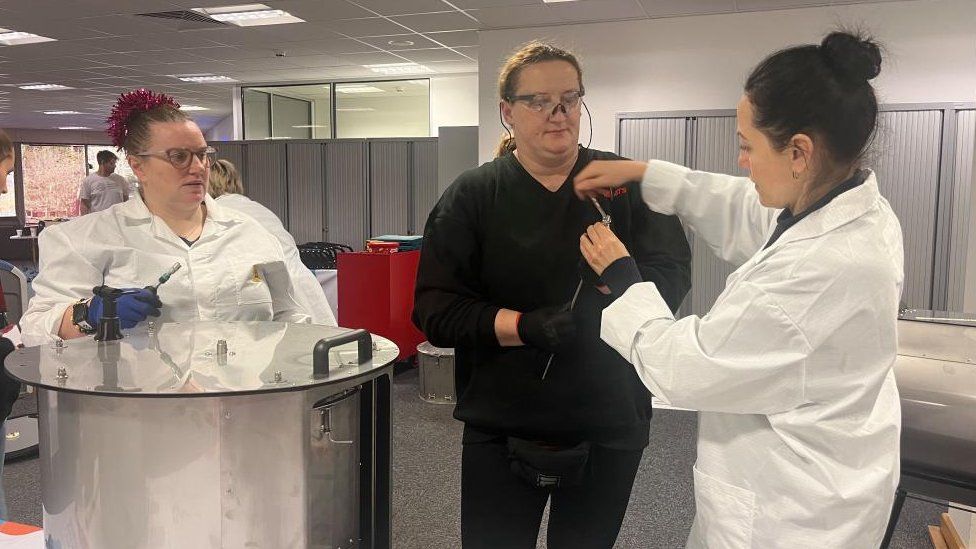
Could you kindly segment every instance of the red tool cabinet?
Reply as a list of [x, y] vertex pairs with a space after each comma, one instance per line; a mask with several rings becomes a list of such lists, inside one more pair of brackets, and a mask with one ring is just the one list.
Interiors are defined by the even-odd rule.
[[362, 328], [391, 340], [400, 348], [399, 360], [406, 360], [416, 354], [416, 347], [427, 339], [414, 325], [411, 320], [414, 298], [415, 281], [420, 255], [418, 251], [391, 253], [354, 252], [338, 254], [337, 259], [338, 280], [339, 326], [347, 328]]

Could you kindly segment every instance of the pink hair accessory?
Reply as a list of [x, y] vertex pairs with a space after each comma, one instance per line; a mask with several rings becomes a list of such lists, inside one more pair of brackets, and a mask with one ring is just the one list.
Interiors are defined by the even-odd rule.
[[147, 112], [162, 106], [171, 106], [179, 110], [180, 106], [172, 97], [142, 88], [134, 91], [121, 94], [107, 119], [108, 124], [107, 133], [111, 138], [114, 146], [121, 150], [126, 138], [129, 134], [128, 121], [135, 114]]

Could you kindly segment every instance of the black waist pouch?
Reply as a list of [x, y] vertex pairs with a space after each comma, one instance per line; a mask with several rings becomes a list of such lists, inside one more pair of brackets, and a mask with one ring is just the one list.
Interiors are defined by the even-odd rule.
[[552, 488], [576, 486], [582, 483], [589, 457], [590, 442], [582, 442], [573, 446], [557, 446], [508, 436], [507, 442], [509, 461], [512, 472], [532, 486], [542, 488]]

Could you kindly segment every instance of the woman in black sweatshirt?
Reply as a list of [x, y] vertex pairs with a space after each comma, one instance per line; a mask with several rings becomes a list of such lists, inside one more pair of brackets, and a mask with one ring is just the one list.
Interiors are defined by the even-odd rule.
[[[587, 225], [603, 218], [593, 203], [576, 200], [570, 181], [592, 159], [619, 159], [615, 154], [584, 148], [577, 143], [584, 90], [579, 63], [570, 52], [533, 42], [512, 55], [502, 70], [499, 83], [501, 114], [515, 135], [503, 141], [497, 159], [461, 175], [444, 194], [428, 218], [417, 281], [414, 319], [433, 345], [455, 348], [458, 401], [454, 416], [465, 423], [462, 458], [462, 540], [465, 548], [534, 548], [545, 504], [552, 497], [548, 534], [549, 547], [611, 548], [616, 538], [648, 435], [651, 397], [627, 362], [599, 339], [601, 312], [615, 298], [579, 256], [579, 239]], [[612, 228], [634, 258], [642, 279], [655, 282], [674, 311], [690, 287], [690, 251], [678, 219], [651, 212], [642, 202], [638, 183], [632, 183], [599, 200]]]

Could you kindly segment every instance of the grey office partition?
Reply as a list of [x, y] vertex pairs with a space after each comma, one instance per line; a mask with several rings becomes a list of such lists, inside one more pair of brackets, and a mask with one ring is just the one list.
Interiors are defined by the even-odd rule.
[[288, 195], [289, 229], [297, 243], [324, 241], [326, 236], [325, 159], [325, 144], [320, 142], [287, 144]]
[[386, 234], [405, 234], [411, 229], [412, 205], [412, 158], [410, 142], [397, 140], [372, 140], [369, 145], [370, 187], [370, 205], [371, 237]]
[[910, 307], [924, 309], [930, 308], [932, 304], [933, 271], [935, 248], [943, 115], [942, 111], [888, 111], [880, 114], [880, 129], [873, 161], [869, 163], [876, 171], [881, 192], [888, 200], [901, 223], [904, 238], [905, 278], [902, 300]]
[[244, 172], [246, 169], [245, 154], [246, 156], [246, 144], [239, 142], [220, 142], [211, 144], [217, 149], [217, 158], [230, 161], [238, 170], [243, 180], [246, 186], [247, 180]]
[[[951, 232], [948, 256], [948, 278], [947, 309], [954, 311], [965, 311], [964, 304], [966, 281], [966, 268], [969, 246], [975, 244], [969, 242], [969, 228], [973, 214], [970, 208], [972, 202], [974, 182], [973, 178], [974, 140], [976, 140], [976, 110], [969, 109], [957, 111], [954, 159], [953, 190], [951, 221]], [[969, 277], [976, 277], [976, 273], [970, 273]]]
[[422, 234], [429, 214], [439, 197], [438, 184], [439, 179], [438, 174], [438, 141], [434, 139], [414, 141], [412, 145], [413, 191], [413, 220], [408, 234]]
[[288, 178], [286, 158], [286, 145], [282, 142], [252, 142], [247, 144], [246, 165], [245, 194], [252, 199], [262, 204], [276, 214], [285, 226], [288, 227]]
[[355, 250], [362, 250], [368, 234], [368, 200], [367, 141], [358, 139], [328, 141], [326, 145], [326, 203], [327, 241], [349, 245]]
[[[691, 167], [697, 170], [735, 175], [742, 175], [742, 170], [737, 166], [738, 146], [736, 134], [736, 122], [734, 116], [697, 117], [693, 131], [692, 159]], [[726, 279], [739, 265], [734, 266], [721, 259], [698, 236], [693, 236], [691, 241], [692, 247], [692, 288], [685, 302], [688, 308], [681, 313], [703, 316], [709, 311], [717, 298], [725, 288]]]
[[[905, 283], [903, 298], [910, 307], [962, 309], [966, 278], [965, 265], [973, 184], [973, 143], [976, 130], [976, 112], [971, 104], [959, 105], [932, 104], [928, 105], [891, 105], [882, 108], [879, 133], [874, 146], [865, 159], [865, 165], [877, 172], [881, 192], [890, 202], [902, 225], [905, 250]], [[657, 158], [681, 162], [696, 169], [739, 174], [735, 160], [734, 111], [689, 111], [685, 112], [629, 113], [618, 115], [617, 142], [619, 154], [640, 158]], [[723, 267], [693, 239], [693, 289], [680, 312], [704, 313], [711, 305], [711, 300], [724, 286], [724, 276], [731, 267]], [[681, 156], [682, 143], [687, 154]]]
[[[478, 126], [463, 126], [461, 127], [440, 127], [436, 147], [438, 189], [437, 196], [439, 197], [454, 181], [463, 172], [478, 166]], [[419, 234], [424, 224], [420, 224], [417, 229]]]
[[636, 118], [623, 118], [619, 120], [618, 132], [617, 136], [619, 155], [636, 160], [660, 159], [681, 164], [687, 164], [687, 151], [686, 140], [688, 121], [685, 116], [675, 117]]

